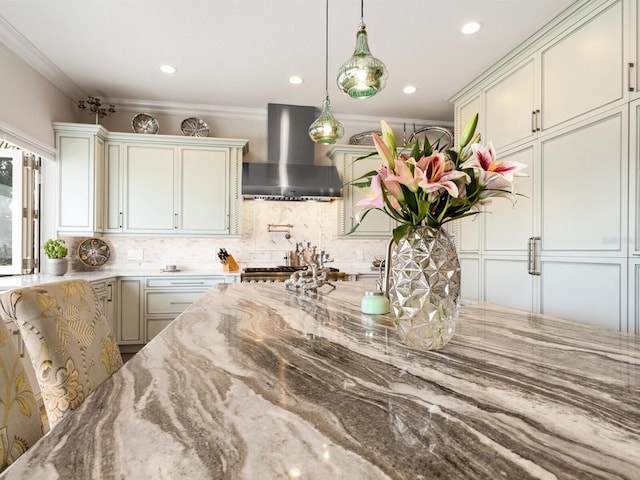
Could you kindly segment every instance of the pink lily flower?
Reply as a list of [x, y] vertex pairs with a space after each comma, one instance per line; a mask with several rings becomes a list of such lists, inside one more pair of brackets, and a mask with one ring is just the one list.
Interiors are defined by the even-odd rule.
[[[406, 161], [399, 159], [397, 160], [395, 168], [395, 174], [388, 175], [387, 180], [393, 181], [406, 186], [413, 192], [418, 192], [419, 184], [425, 174], [420, 168], [416, 166], [414, 158]], [[407, 164], [409, 163], [415, 166], [414, 167], [413, 173]]]
[[380, 168], [378, 172], [380, 177], [384, 184], [387, 189], [392, 196], [399, 201], [404, 201], [404, 195], [400, 186], [399, 182], [394, 179], [389, 172], [388, 164], [383, 164]]
[[460, 169], [473, 168], [479, 173], [479, 183], [483, 186], [487, 186], [489, 182], [497, 180], [492, 177], [500, 176], [511, 184], [513, 181], [514, 175], [518, 175], [518, 172], [527, 166], [519, 162], [505, 161], [497, 162], [491, 141], [485, 146], [478, 144], [473, 144], [472, 147], [473, 154], [468, 160], [461, 165]]
[[383, 160], [388, 164], [390, 169], [393, 170], [395, 167], [395, 151], [390, 148], [381, 137], [374, 132], [372, 135], [375, 147], [378, 153]]
[[435, 199], [443, 189], [447, 191], [451, 197], [458, 197], [459, 192], [458, 187], [454, 181], [463, 178], [470, 180], [467, 174], [459, 170], [455, 170], [453, 165], [446, 155], [441, 153], [436, 150], [429, 157], [423, 157], [418, 161], [416, 169], [423, 172], [423, 176], [418, 185], [422, 189], [429, 194], [430, 199]]

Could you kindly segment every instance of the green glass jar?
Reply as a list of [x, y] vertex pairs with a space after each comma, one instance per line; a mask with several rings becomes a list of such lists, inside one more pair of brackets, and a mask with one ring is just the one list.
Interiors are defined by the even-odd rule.
[[366, 314], [375, 315], [389, 313], [390, 307], [388, 298], [380, 291], [366, 291], [361, 303], [361, 312]]

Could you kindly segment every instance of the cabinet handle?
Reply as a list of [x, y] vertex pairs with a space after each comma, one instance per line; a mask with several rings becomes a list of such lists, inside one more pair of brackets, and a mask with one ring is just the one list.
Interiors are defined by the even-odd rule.
[[531, 113], [531, 132], [534, 133], [536, 132], [536, 112], [534, 109]]
[[174, 229], [178, 229], [178, 215], [176, 212], [174, 215]]
[[107, 284], [107, 302], [112, 302], [113, 298], [113, 294], [112, 290], [113, 288], [112, 284]]
[[123, 213], [121, 212], [119, 212], [119, 227], [121, 230], [123, 223]]
[[179, 282], [175, 281], [177, 282], [170, 282], [171, 285], [202, 285], [206, 282], [199, 281], [201, 282]]
[[539, 254], [541, 237], [531, 237], [529, 238], [528, 261], [528, 274], [537, 276], [541, 275], [539, 260], [540, 262]]
[[226, 216], [227, 222], [226, 229], [229, 230], [230, 228], [230, 214], [227, 214]]
[[541, 129], [541, 113], [540, 109], [537, 109], [536, 112], [536, 131], [540, 131]]
[[193, 303], [194, 302], [170, 302], [171, 305], [189, 305]]
[[628, 91], [632, 92], [636, 90], [632, 81], [633, 77], [632, 75], [632, 71], [635, 66], [635, 63], [629, 61], [628, 66]]

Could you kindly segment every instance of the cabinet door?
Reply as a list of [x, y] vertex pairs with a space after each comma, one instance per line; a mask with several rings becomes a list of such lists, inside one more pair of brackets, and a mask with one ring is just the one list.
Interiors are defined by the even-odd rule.
[[489, 257], [483, 259], [484, 285], [484, 300], [489, 302], [533, 312], [535, 308], [534, 297], [534, 277], [528, 273], [526, 258], [501, 256], [493, 258]]
[[123, 144], [116, 142], [106, 142], [105, 147], [105, 225], [104, 232], [121, 232], [123, 227]]
[[536, 109], [536, 71], [535, 58], [532, 57], [501, 77], [485, 90], [485, 134], [483, 138], [487, 141], [491, 141], [497, 150], [510, 146], [522, 141], [532, 140], [535, 136], [534, 113]]
[[631, 238], [629, 245], [629, 256], [640, 256], [640, 100], [630, 103], [630, 134], [629, 143], [630, 147], [629, 152], [630, 157], [629, 166], [629, 193], [630, 205], [629, 220], [630, 218], [629, 231]]
[[610, 259], [606, 258], [585, 260], [580, 258], [554, 259], [542, 259], [540, 281], [540, 311], [545, 314], [582, 322], [589, 323], [616, 330], [627, 331], [627, 282], [626, 259]]
[[570, 33], [551, 43], [541, 51], [541, 108], [542, 130], [546, 130], [579, 116], [615, 102], [624, 100], [626, 94], [624, 90], [626, 79], [627, 66], [624, 62], [625, 55], [626, 35], [623, 16], [623, 1], [619, 0], [586, 21]]
[[120, 314], [118, 320], [117, 339], [119, 344], [144, 344], [143, 319], [143, 279], [139, 277], [123, 277], [118, 280], [119, 290], [118, 300]]
[[636, 258], [633, 258], [628, 260], [628, 317], [627, 332], [637, 335], [640, 335], [640, 259]]
[[56, 138], [59, 160], [59, 222], [58, 229], [59, 233], [94, 235], [103, 231], [103, 219], [104, 215], [103, 206], [104, 186], [103, 182], [104, 164], [104, 139], [97, 133], [107, 132], [98, 127], [92, 126], [88, 128], [78, 127], [71, 127], [66, 130], [62, 127], [56, 126]]
[[179, 172], [178, 225], [180, 232], [197, 234], [202, 233], [225, 234], [229, 232], [229, 149], [181, 147], [179, 151], [180, 158], [179, 165]]
[[536, 195], [534, 191], [534, 181], [536, 177], [535, 166], [536, 144], [529, 143], [524, 146], [503, 154], [497, 153], [499, 161], [512, 161], [524, 163], [527, 167], [523, 172], [526, 176], [515, 178], [514, 184], [517, 194], [517, 200], [515, 206], [506, 198], [494, 198], [490, 204], [483, 207], [483, 212], [480, 217], [484, 224], [484, 233], [483, 244], [485, 253], [500, 253], [508, 255], [521, 254], [527, 254], [528, 239], [534, 235], [534, 204], [536, 200]]
[[132, 145], [125, 145], [125, 206], [124, 210], [125, 224], [124, 229], [131, 233], [172, 233], [177, 229], [176, 218], [176, 210], [174, 206], [175, 194], [174, 190], [176, 147], [171, 146], [141, 145]]
[[628, 174], [628, 116], [626, 107], [593, 118], [546, 138], [540, 142], [541, 212], [541, 255], [558, 255], [626, 256], [627, 248]]

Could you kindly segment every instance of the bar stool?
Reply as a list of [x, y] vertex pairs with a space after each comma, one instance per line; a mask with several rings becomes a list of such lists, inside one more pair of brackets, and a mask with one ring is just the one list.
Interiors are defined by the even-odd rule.
[[43, 426], [39, 409], [17, 349], [4, 322], [0, 322], [0, 472], [4, 470], [37, 441], [43, 434]]
[[13, 290], [0, 295], [0, 317], [13, 319], [19, 328], [36, 373], [51, 429], [70, 412], [80, 406], [88, 395], [122, 366], [122, 359], [114, 336], [109, 326], [102, 308], [90, 283], [85, 280], [68, 280]]

